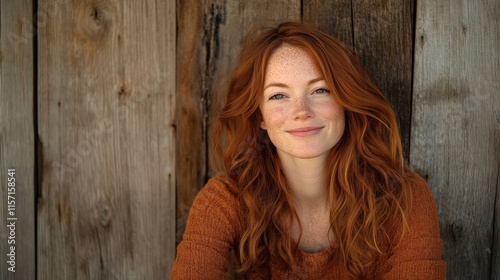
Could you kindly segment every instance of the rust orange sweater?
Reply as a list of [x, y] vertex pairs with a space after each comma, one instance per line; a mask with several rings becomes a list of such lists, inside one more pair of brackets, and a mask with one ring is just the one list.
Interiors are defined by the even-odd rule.
[[[245, 226], [243, 220], [244, 211], [238, 201], [238, 189], [226, 179], [220, 178], [210, 180], [198, 195], [191, 209], [183, 239], [179, 246], [170, 279], [224, 279], [225, 272], [228, 268], [228, 258], [231, 248], [238, 244]], [[441, 259], [442, 243], [440, 238], [436, 207], [433, 197], [425, 181], [421, 180], [414, 186], [413, 195], [413, 204], [409, 219], [410, 231], [396, 250], [375, 260], [368, 270], [367, 279], [446, 279], [446, 263]], [[298, 249], [295, 257], [302, 263], [292, 271], [287, 270], [272, 260], [268, 267], [272, 279], [349, 279], [340, 262], [331, 261], [331, 256], [336, 253], [333, 246], [318, 253], [307, 253]], [[250, 279], [261, 279], [256, 275], [250, 275]]]

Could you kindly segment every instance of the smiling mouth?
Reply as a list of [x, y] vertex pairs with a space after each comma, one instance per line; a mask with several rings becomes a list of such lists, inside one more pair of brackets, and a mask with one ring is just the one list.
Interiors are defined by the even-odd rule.
[[287, 132], [295, 136], [303, 137], [308, 136], [314, 135], [318, 133], [324, 127], [304, 127], [300, 128], [289, 130]]

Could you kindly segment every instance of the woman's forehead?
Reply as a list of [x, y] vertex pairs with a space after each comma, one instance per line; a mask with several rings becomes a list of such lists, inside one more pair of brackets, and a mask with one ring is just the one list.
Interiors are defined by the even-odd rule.
[[303, 48], [287, 44], [284, 44], [274, 51], [269, 60], [266, 69], [266, 81], [272, 80], [275, 78], [279, 78], [286, 76], [293, 78], [303, 78], [304, 73], [309, 73], [314, 76], [321, 76], [310, 54], [305, 50]]

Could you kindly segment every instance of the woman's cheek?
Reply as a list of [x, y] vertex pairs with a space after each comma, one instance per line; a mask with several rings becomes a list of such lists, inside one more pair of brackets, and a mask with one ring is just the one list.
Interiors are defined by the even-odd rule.
[[269, 108], [266, 115], [265, 114], [264, 118], [267, 119], [268, 126], [272, 126], [274, 127], [281, 124], [285, 121], [285, 116], [284, 109], [279, 107], [275, 107], [273, 108]]

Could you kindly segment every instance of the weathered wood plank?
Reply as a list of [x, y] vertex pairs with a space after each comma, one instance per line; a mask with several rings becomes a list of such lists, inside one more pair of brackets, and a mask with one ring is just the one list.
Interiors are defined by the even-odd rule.
[[46, 1], [39, 4], [39, 11], [45, 3], [53, 10], [39, 29], [39, 83], [38, 106], [42, 171], [38, 203], [38, 279], [163, 279], [170, 273], [175, 251], [175, 1], [111, 1], [107, 0], [79, 1]]
[[352, 9], [352, 0], [335, 0], [331, 1], [315, 0], [302, 0], [302, 19], [307, 22], [313, 23], [318, 26], [321, 30], [334, 36], [353, 49], [353, 32]]
[[178, 1], [177, 10], [178, 17], [177, 22], [178, 29], [176, 70], [177, 76], [176, 90], [177, 106], [177, 163], [177, 243], [181, 241], [190, 207], [198, 191], [205, 184], [207, 173], [207, 135], [206, 131], [207, 98], [208, 90], [203, 80], [211, 73], [206, 73], [205, 58], [202, 52], [208, 42], [203, 42], [202, 23], [203, 15], [201, 1], [190, 0], [192, 1]]
[[[243, 37], [250, 28], [261, 25], [286, 20], [300, 20], [300, 1], [238, 1], [234, 0], [222, 1], [208, 0], [203, 2], [190, 0], [178, 4], [178, 21], [179, 33], [177, 46], [178, 52], [177, 66], [178, 130], [177, 140], [179, 148], [177, 155], [178, 177], [177, 185], [178, 203], [178, 225], [177, 238], [181, 239], [190, 206], [199, 189], [204, 185], [205, 181], [210, 175], [208, 160], [210, 155], [210, 128], [213, 121], [213, 107], [216, 102], [213, 95], [213, 88], [217, 83], [218, 77], [224, 79], [236, 57], [241, 45]], [[232, 273], [228, 273], [228, 279], [235, 277]]]
[[[496, 196], [494, 218], [494, 228], [493, 243], [491, 251], [492, 255], [491, 271], [490, 278], [492, 280], [500, 280], [500, 176], [497, 177]], [[496, 130], [495, 137], [495, 146], [500, 148], [500, 126], [498, 126]], [[500, 115], [496, 115], [497, 122], [500, 122]], [[497, 168], [500, 168], [500, 163], [497, 163]], [[497, 148], [497, 154], [500, 158], [499, 152]]]
[[400, 128], [404, 157], [408, 160], [410, 145], [410, 138], [412, 87], [413, 29], [414, 7], [415, 1], [385, 0], [372, 0], [368, 1], [352, 0], [353, 12], [354, 48], [359, 57], [362, 64], [374, 82], [387, 97], [395, 111]]
[[[0, 171], [0, 235], [0, 279], [35, 279], [36, 266], [35, 257], [35, 159], [33, 99], [34, 90], [33, 79], [34, 61], [33, 40], [34, 28], [32, 20], [33, 10], [32, 1], [1, 1], [0, 6]], [[15, 174], [11, 178], [7, 173], [10, 168], [15, 169]], [[8, 206], [14, 206], [12, 214], [8, 212]], [[8, 220], [8, 218], [17, 218], [17, 220]], [[8, 178], [12, 179], [9, 187]]]
[[[500, 1], [494, 0], [464, 1], [449, 0], [445, 1], [418, 1], [416, 27], [412, 135], [411, 144], [411, 165], [427, 179], [436, 199], [444, 248], [443, 256], [448, 263], [448, 279], [490, 279], [492, 253], [497, 254], [498, 244], [493, 248], [493, 232], [495, 197], [498, 187], [500, 152], [499, 132], [500, 128], [500, 72], [499, 49], [500, 28], [499, 19]], [[499, 278], [497, 269], [491, 278]]]

